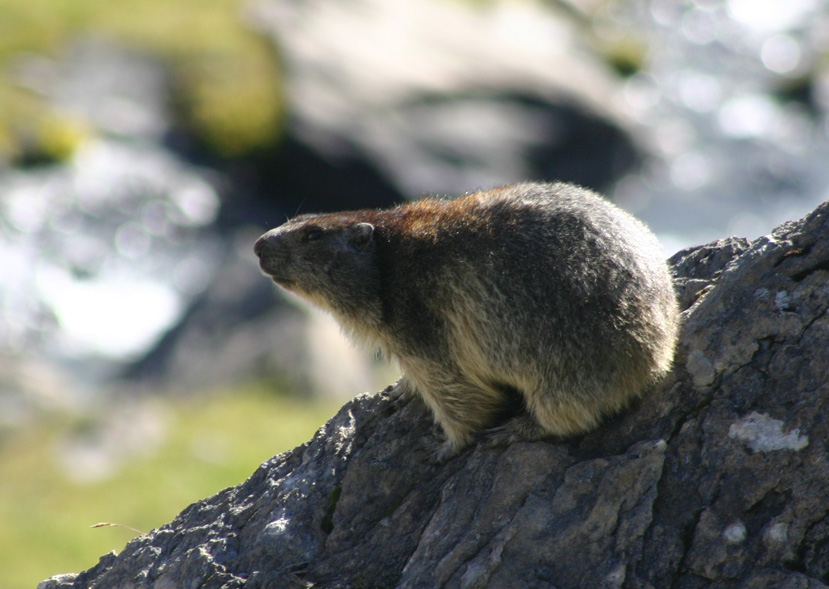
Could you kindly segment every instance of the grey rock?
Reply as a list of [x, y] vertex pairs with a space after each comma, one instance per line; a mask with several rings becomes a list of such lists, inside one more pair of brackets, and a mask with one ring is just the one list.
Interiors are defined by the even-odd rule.
[[93, 587], [587, 587], [661, 588], [666, 587], [825, 588], [829, 582], [829, 424], [824, 415], [829, 383], [829, 209], [827, 202], [801, 221], [782, 224], [772, 234], [753, 241], [725, 240], [678, 253], [672, 260], [679, 287], [697, 279], [705, 287], [683, 298], [685, 325], [673, 373], [652, 394], [593, 433], [563, 442], [518, 443], [502, 449], [472, 448], [442, 466], [429, 464], [427, 446], [437, 434], [427, 409], [416, 399], [398, 407], [381, 395], [362, 395], [350, 401], [308, 443], [265, 462], [247, 481], [188, 507], [172, 522], [130, 542], [119, 556], [107, 555], [96, 566], [76, 576], [55, 577], [41, 584], [42, 589]]
[[457, 195], [473, 188], [498, 186], [531, 178], [564, 180], [601, 189], [632, 168], [642, 154], [643, 147], [635, 144], [628, 116], [613, 97], [621, 84], [591, 48], [571, 11], [562, 11], [558, 3], [545, 5], [501, 3], [484, 8], [432, 0], [401, 4], [377, 0], [352, 0], [348, 5], [334, 5], [324, 0], [293, 1], [256, 0], [249, 5], [249, 22], [276, 46], [284, 65], [286, 96], [290, 111], [289, 132], [314, 150], [337, 162], [361, 155], [377, 167], [404, 196], [445, 191]]

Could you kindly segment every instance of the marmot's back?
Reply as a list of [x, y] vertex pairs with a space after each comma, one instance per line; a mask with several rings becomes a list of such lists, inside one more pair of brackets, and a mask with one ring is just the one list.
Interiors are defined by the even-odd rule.
[[469, 443], [477, 431], [489, 426], [509, 395], [521, 393], [527, 412], [489, 436], [495, 442], [574, 434], [595, 426], [603, 415], [617, 411], [670, 369], [678, 327], [678, 314], [671, 280], [657, 241], [643, 224], [597, 195], [568, 184], [521, 184], [448, 201], [427, 199], [388, 210], [301, 217], [264, 235], [256, 245], [263, 269], [279, 283], [331, 311], [347, 330], [398, 360], [405, 375], [397, 391], [417, 393], [428, 403], [447, 434], [444, 457]]

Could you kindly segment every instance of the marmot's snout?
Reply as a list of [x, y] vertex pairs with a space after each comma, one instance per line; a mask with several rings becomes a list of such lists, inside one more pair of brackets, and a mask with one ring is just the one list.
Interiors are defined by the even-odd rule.
[[256, 242], [254, 246], [254, 251], [259, 259], [260, 269], [268, 275], [273, 276], [279, 267], [280, 249], [278, 245], [279, 236], [276, 232], [272, 230], [261, 236]]
[[267, 255], [271, 245], [271, 238], [274, 231], [269, 231], [261, 236], [254, 244], [254, 251], [257, 256], [260, 260], [260, 265], [262, 261], [268, 257]]
[[254, 245], [254, 251], [257, 256], [261, 260], [264, 250], [267, 246], [267, 239], [266, 241], [267, 233], [258, 239]]

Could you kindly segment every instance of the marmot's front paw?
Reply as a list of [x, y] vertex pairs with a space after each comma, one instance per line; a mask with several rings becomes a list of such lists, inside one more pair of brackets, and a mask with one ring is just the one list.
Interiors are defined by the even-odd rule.
[[416, 396], [406, 381], [402, 378], [382, 391], [383, 395], [388, 397], [392, 403], [401, 405], [406, 403]]

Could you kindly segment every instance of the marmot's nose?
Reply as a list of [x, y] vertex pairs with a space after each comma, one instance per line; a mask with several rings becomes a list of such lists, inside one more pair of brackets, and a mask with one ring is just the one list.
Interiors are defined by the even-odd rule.
[[269, 234], [265, 234], [258, 238], [254, 245], [254, 251], [257, 256], [261, 258], [262, 254], [267, 242], [267, 235]]

